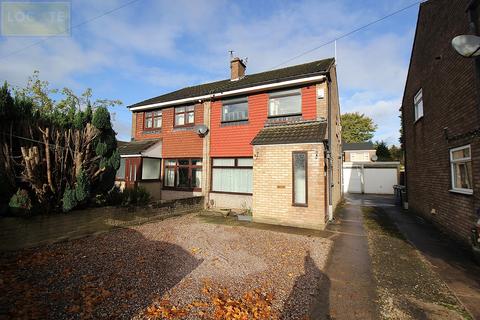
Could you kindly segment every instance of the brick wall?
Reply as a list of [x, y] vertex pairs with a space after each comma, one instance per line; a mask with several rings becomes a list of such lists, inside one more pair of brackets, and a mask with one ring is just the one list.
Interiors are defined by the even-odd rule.
[[[402, 114], [404, 125], [406, 156], [406, 170], [409, 207], [415, 212], [430, 220], [453, 237], [468, 244], [470, 229], [475, 220], [474, 212], [480, 205], [480, 145], [479, 138], [468, 138], [449, 140], [445, 137], [444, 128], [448, 128], [448, 135], [453, 136], [460, 135], [478, 127], [480, 123], [480, 113], [475, 85], [474, 60], [461, 57], [451, 47], [451, 39], [457, 35], [469, 33], [468, 18], [465, 9], [469, 1], [465, 0], [452, 1], [448, 0], [436, 0], [421, 4], [414, 45], [402, 105]], [[472, 163], [474, 174], [474, 195], [467, 195], [450, 192], [451, 186], [451, 176], [449, 156], [449, 149], [471, 143], [473, 159]], [[424, 117], [415, 122], [413, 100], [414, 96], [421, 87], [423, 92]]]
[[332, 127], [331, 145], [332, 167], [333, 175], [332, 179], [333, 187], [332, 191], [333, 211], [342, 198], [342, 162], [342, 150], [341, 141], [342, 137], [341, 133], [341, 120], [340, 105], [338, 91], [338, 87], [336, 71], [336, 67], [332, 65], [330, 72], [331, 82], [329, 83], [330, 87], [330, 95], [327, 99], [331, 99], [331, 117], [329, 120]]
[[[254, 160], [253, 179], [253, 220], [259, 222], [318, 229], [323, 229], [325, 225], [325, 207], [326, 203], [324, 165], [324, 153], [323, 144], [302, 144], [300, 145], [285, 145], [255, 146], [255, 152], [259, 156]], [[292, 206], [292, 151], [308, 151], [308, 207], [302, 207]]]
[[[269, 97], [267, 93], [252, 95], [248, 96], [249, 112], [249, 118], [248, 123], [229, 124], [227, 125], [221, 123], [222, 102], [218, 101], [212, 102], [211, 109], [211, 125], [210, 129], [211, 155], [213, 157], [236, 156], [252, 156], [253, 152], [253, 148], [250, 143], [259, 131], [263, 128], [268, 116], [268, 103]], [[302, 115], [304, 119], [313, 120], [317, 118], [316, 85], [311, 85], [301, 88], [302, 98]]]
[[[150, 139], [163, 139], [163, 158], [196, 157], [202, 158], [203, 152], [203, 139], [196, 134], [192, 127], [190, 128], [174, 128], [174, 107], [170, 107], [162, 110], [162, 128], [160, 129], [144, 130], [144, 112], [140, 112], [134, 113], [133, 120], [135, 121], [134, 136], [135, 140]], [[203, 104], [197, 104], [195, 107], [195, 125], [204, 123], [204, 109]]]

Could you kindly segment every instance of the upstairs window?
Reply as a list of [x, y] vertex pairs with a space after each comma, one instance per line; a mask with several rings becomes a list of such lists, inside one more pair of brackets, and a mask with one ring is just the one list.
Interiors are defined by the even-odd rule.
[[232, 122], [237, 121], [248, 120], [248, 102], [246, 98], [245, 99], [241, 99], [226, 101], [223, 102], [222, 113], [222, 122]]
[[423, 96], [422, 89], [420, 89], [417, 93], [414, 98], [414, 103], [415, 121], [416, 121], [423, 117], [424, 113], [423, 112]]
[[454, 191], [471, 194], [473, 193], [472, 173], [471, 150], [470, 144], [466, 146], [459, 147], [450, 150], [451, 175], [452, 177], [452, 191]]
[[195, 118], [194, 112], [195, 106], [187, 106], [185, 107], [176, 107], [175, 110], [175, 126], [191, 126], [193, 125], [195, 121], [194, 116]]
[[145, 126], [143, 126], [147, 129], [160, 128], [162, 127], [162, 111], [152, 111], [150, 112], [146, 112], [145, 115]]
[[268, 116], [271, 117], [283, 116], [298, 115], [302, 114], [301, 97], [301, 93], [299, 88], [294, 90], [290, 90], [278, 92], [271, 93], [269, 97], [269, 111]]

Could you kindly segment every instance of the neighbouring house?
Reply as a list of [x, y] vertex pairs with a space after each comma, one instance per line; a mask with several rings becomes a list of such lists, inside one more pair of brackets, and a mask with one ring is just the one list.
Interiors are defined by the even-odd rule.
[[[204, 196], [206, 208], [227, 208], [251, 211], [254, 221], [320, 229], [332, 218], [334, 209], [341, 198], [341, 170], [342, 166], [340, 112], [336, 71], [334, 59], [327, 59], [255, 74], [245, 74], [246, 63], [238, 58], [233, 58], [230, 63], [231, 75], [229, 79], [188, 87], [128, 106], [132, 112], [132, 144], [148, 141], [160, 141], [154, 155], [147, 155], [161, 160], [155, 169], [160, 171], [160, 182], [158, 186], [161, 199], [183, 198], [198, 195]], [[143, 180], [143, 173], [136, 177], [140, 184]]]
[[373, 162], [372, 157], [376, 155], [376, 150], [372, 142], [368, 142], [358, 143], [347, 143], [343, 142], [342, 147], [343, 148], [344, 162]]
[[452, 237], [466, 244], [469, 240], [471, 228], [476, 220], [476, 212], [480, 207], [480, 114], [479, 75], [474, 59], [465, 58], [456, 53], [451, 44], [452, 39], [457, 35], [478, 33], [480, 10], [479, 1], [462, 0], [438, 0], [421, 3], [420, 7], [415, 37], [401, 109], [403, 122], [403, 139], [405, 151], [405, 163], [408, 206], [411, 210], [431, 221]]
[[395, 161], [377, 161], [376, 150], [372, 142], [354, 143], [346, 143], [342, 143], [344, 159], [343, 166], [343, 191], [349, 193], [376, 194], [394, 194], [394, 186], [398, 184], [399, 178], [399, 171], [400, 163]]

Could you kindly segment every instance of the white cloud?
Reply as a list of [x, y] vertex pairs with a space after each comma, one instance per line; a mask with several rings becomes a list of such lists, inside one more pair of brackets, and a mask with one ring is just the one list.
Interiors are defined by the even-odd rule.
[[384, 99], [376, 96], [374, 92], [362, 91], [364, 92], [357, 92], [350, 97], [345, 99], [341, 99], [342, 112], [358, 112], [372, 118], [378, 126], [378, 128], [373, 140], [384, 140], [390, 145], [391, 144], [399, 145], [399, 132], [400, 126], [399, 109], [401, 102], [401, 97], [386, 98]]
[[[181, 0], [173, 2], [153, 1], [141, 1], [73, 30], [71, 38], [53, 38], [0, 62], [0, 74], [6, 79], [22, 85], [33, 70], [40, 70], [42, 77], [57, 86], [88, 87], [89, 83], [76, 83], [79, 76], [111, 73], [114, 81], [133, 80], [158, 89], [158, 94], [172, 89], [229, 76], [228, 50], [235, 50], [240, 56], [249, 58], [247, 72], [252, 73], [266, 70], [296, 55], [379, 17], [405, 3], [383, 2], [376, 7], [353, 10], [345, 3], [337, 1], [321, 1], [308, 0], [298, 3], [278, 1], [274, 7], [259, 14], [260, 18], [254, 20], [246, 12], [244, 4], [220, 0], [216, 1], [194, 1]], [[338, 41], [338, 66], [339, 84], [343, 111], [360, 111], [372, 116], [380, 127], [375, 139], [385, 139], [392, 143], [396, 142], [399, 124], [397, 111], [403, 90], [414, 26], [406, 33], [383, 32], [369, 33], [367, 38], [361, 34]], [[119, 0], [89, 1], [73, 2], [74, 25], [125, 3]], [[31, 43], [32, 38], [6, 38], [0, 44], [0, 52], [7, 53]], [[290, 65], [333, 56], [333, 44], [290, 62]], [[125, 136], [130, 135], [128, 111], [118, 113], [117, 130]], [[123, 91], [113, 98], [122, 98]]]

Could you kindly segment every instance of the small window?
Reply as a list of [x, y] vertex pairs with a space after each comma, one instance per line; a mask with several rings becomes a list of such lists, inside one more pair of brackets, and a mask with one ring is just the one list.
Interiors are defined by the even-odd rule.
[[149, 158], [143, 158], [142, 161], [142, 180], [158, 180], [160, 177], [161, 159]]
[[473, 193], [472, 173], [471, 150], [470, 144], [466, 146], [459, 147], [450, 150], [451, 173], [452, 179], [452, 191], [456, 191], [471, 194]]
[[293, 152], [292, 156], [293, 166], [293, 202], [292, 200], [294, 206], [307, 206], [307, 152]]
[[423, 109], [423, 96], [422, 89], [420, 89], [417, 93], [414, 98], [415, 120], [416, 121], [423, 117], [424, 114]]
[[184, 107], [179, 107], [175, 108], [175, 126], [191, 126], [193, 125], [195, 121], [194, 117], [194, 112], [195, 106], [188, 106]]
[[269, 117], [286, 116], [295, 115], [299, 115], [302, 113], [301, 104], [301, 93], [299, 89], [291, 90], [272, 93], [270, 94], [269, 103]]
[[161, 128], [162, 126], [162, 111], [156, 111], [146, 112], [145, 115], [145, 129]]
[[121, 158], [120, 161], [120, 166], [118, 170], [117, 171], [116, 178], [120, 180], [126, 179], [125, 178], [125, 163], [126, 159], [125, 158]]
[[222, 113], [222, 122], [232, 122], [237, 121], [248, 120], [248, 102], [246, 98], [241, 100], [237, 100], [227, 101], [223, 102]]

